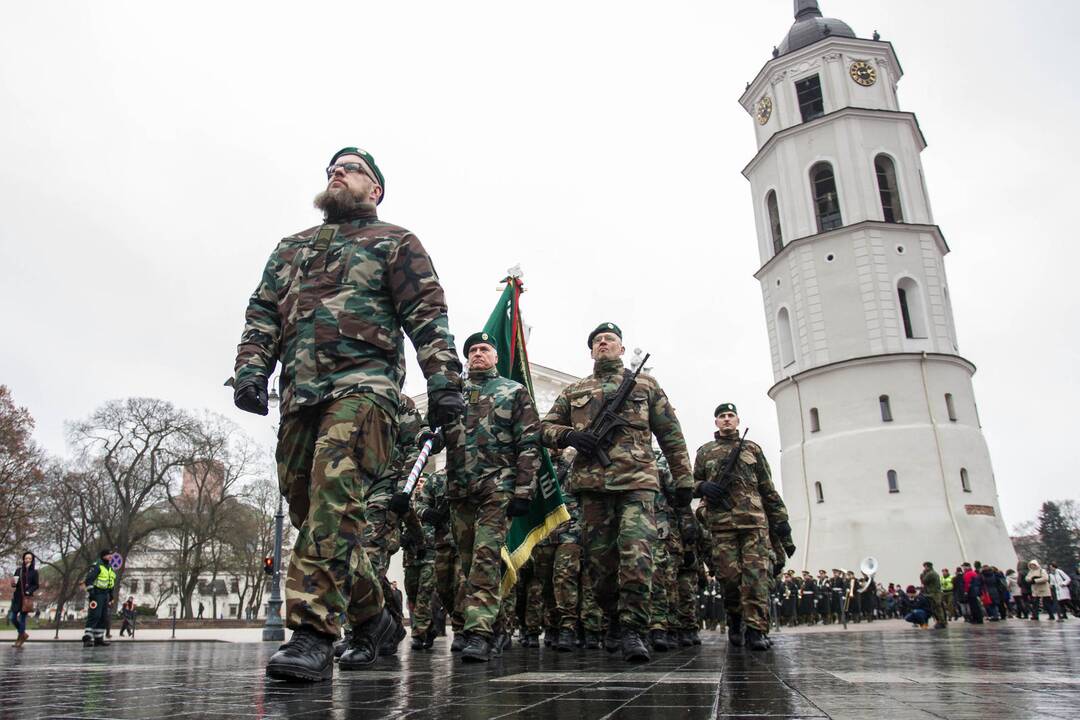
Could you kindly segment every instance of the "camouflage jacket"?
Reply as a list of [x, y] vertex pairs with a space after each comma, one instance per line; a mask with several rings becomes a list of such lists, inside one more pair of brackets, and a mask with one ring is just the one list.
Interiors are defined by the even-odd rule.
[[658, 455], [656, 459], [660, 492], [656, 493], [654, 511], [658, 540], [666, 540], [673, 534], [677, 536], [681, 535], [680, 529], [681, 516], [672, 504], [674, 496], [675, 484], [666, 459], [658, 453], [653, 454]]
[[561, 524], [538, 544], [539, 546], [548, 545], [581, 544], [581, 511], [579, 498], [576, 494], [569, 492], [564, 489], [562, 493], [566, 509], [571, 519]]
[[[402, 535], [401, 546], [403, 567], [412, 567], [420, 565], [434, 563], [436, 542], [436, 530], [431, 524], [420, 523], [420, 543], [414, 533], [409, 531], [411, 527], [406, 527], [406, 531]], [[410, 513], [409, 521], [415, 517], [415, 513]], [[411, 522], [407, 524], [411, 526]]]
[[447, 450], [447, 498], [463, 499], [473, 492], [484, 491], [497, 482], [497, 489], [512, 492], [515, 497], [531, 498], [540, 461], [538, 444], [539, 420], [535, 407], [527, 389], [521, 384], [499, 376], [495, 367], [485, 371], [471, 372], [464, 388], [466, 407], [465, 414], [445, 431]]
[[[710, 530], [765, 529], [787, 519], [786, 507], [773, 485], [769, 465], [760, 447], [751, 441], [746, 441], [732, 471], [734, 476], [729, 486], [729, 498], [733, 507], [730, 512], [723, 511], [718, 507], [707, 507]], [[694, 494], [701, 497], [701, 484], [707, 481], [718, 481], [729, 455], [738, 446], [739, 436], [736, 432], [726, 437], [716, 433], [713, 440], [700, 447], [697, 451], [694, 464]]]
[[396, 440], [390, 461], [378, 484], [388, 486], [389, 492], [394, 493], [404, 482], [405, 476], [410, 472], [419, 455], [418, 437], [423, 427], [421, 419], [413, 400], [402, 393], [397, 415], [398, 421]]
[[428, 254], [414, 234], [402, 228], [379, 221], [371, 205], [343, 223], [319, 225], [281, 240], [265, 267], [261, 281], [250, 299], [235, 364], [235, 381], [271, 376], [276, 362], [281, 361], [281, 413], [285, 414], [352, 394], [371, 393], [390, 415], [396, 412], [405, 369], [403, 328], [417, 350], [418, 363], [427, 381], [428, 391], [459, 388], [461, 367], [449, 328], [444, 293]]
[[[613, 464], [604, 469], [594, 458], [578, 454], [573, 465], [575, 491], [601, 491], [660, 490], [657, 469], [652, 449], [652, 438], [654, 434], [669, 462], [677, 487], [692, 487], [691, 469], [685, 441], [673, 407], [655, 379], [644, 373], [637, 375], [634, 387], [619, 413], [631, 426], [618, 430], [608, 454]], [[622, 381], [624, 367], [621, 360], [595, 362], [593, 374], [565, 388], [557, 398], [542, 422], [542, 442], [546, 447], [557, 448], [560, 439], [571, 430], [585, 430], [600, 410], [606, 397], [614, 394]]]
[[[443, 509], [448, 510], [448, 503], [446, 495], [447, 485], [447, 479], [445, 473], [440, 471], [432, 473], [421, 478], [416, 491], [415, 513], [421, 517], [426, 509]], [[446, 519], [437, 526], [432, 526], [431, 538], [433, 541], [431, 547], [455, 546], [450, 524], [448, 512]], [[423, 520], [426, 538], [429, 523]]]

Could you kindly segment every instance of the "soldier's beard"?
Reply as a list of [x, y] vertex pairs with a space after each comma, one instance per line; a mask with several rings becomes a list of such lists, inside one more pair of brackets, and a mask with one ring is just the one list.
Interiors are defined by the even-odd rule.
[[348, 217], [361, 208], [370, 204], [365, 197], [344, 187], [327, 189], [317, 194], [313, 202], [314, 206], [322, 211], [326, 220], [332, 220]]

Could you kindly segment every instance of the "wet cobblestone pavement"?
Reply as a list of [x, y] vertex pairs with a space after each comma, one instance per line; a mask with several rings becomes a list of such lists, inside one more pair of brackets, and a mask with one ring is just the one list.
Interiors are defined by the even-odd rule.
[[433, 651], [412, 653], [403, 642], [399, 657], [382, 659], [374, 671], [336, 672], [333, 682], [304, 686], [266, 681], [262, 669], [275, 644], [142, 642], [89, 650], [73, 643], [31, 643], [21, 650], [1, 649], [0, 717], [37, 718], [390, 718], [479, 720], [489, 718], [587, 720], [618, 717], [639, 720], [757, 717], [778, 718], [1080, 718], [1080, 622], [1054, 623], [1017, 620], [977, 627], [955, 625], [945, 632], [923, 631], [882, 622], [882, 632], [776, 634], [774, 650], [763, 654], [728, 647], [719, 633], [704, 633], [704, 646], [654, 655], [653, 662], [632, 666], [600, 650], [566, 653], [518, 648], [487, 665], [462, 665], [442, 639]]

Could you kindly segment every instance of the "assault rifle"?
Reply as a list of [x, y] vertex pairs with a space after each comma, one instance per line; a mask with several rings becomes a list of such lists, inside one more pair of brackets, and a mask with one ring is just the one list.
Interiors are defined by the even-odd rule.
[[731, 486], [734, 481], [733, 472], [744, 445], [749, 428], [746, 428], [735, 449], [730, 453], [726, 459], [724, 467], [717, 481], [724, 493], [717, 502], [721, 510], [728, 512], [733, 509], [733, 505], [730, 499], [730, 490]]
[[637, 376], [645, 366], [650, 354], [646, 354], [637, 368], [632, 373], [628, 370], [624, 370], [624, 378], [615, 393], [610, 397], [590, 424], [586, 431], [595, 437], [597, 441], [593, 455], [602, 467], [606, 468], [613, 464], [607, 452], [614, 443], [614, 435], [619, 429], [631, 425], [628, 421], [621, 417], [619, 413], [634, 387]]

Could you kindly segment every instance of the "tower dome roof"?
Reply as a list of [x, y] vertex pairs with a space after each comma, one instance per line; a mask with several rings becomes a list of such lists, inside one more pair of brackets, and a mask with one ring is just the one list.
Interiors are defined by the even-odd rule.
[[795, 14], [795, 22], [790, 29], [778, 47], [778, 55], [782, 55], [810, 45], [827, 37], [835, 37], [856, 38], [855, 34], [851, 27], [841, 20], [833, 18], [824, 18], [816, 0], [795, 0], [794, 4]]

